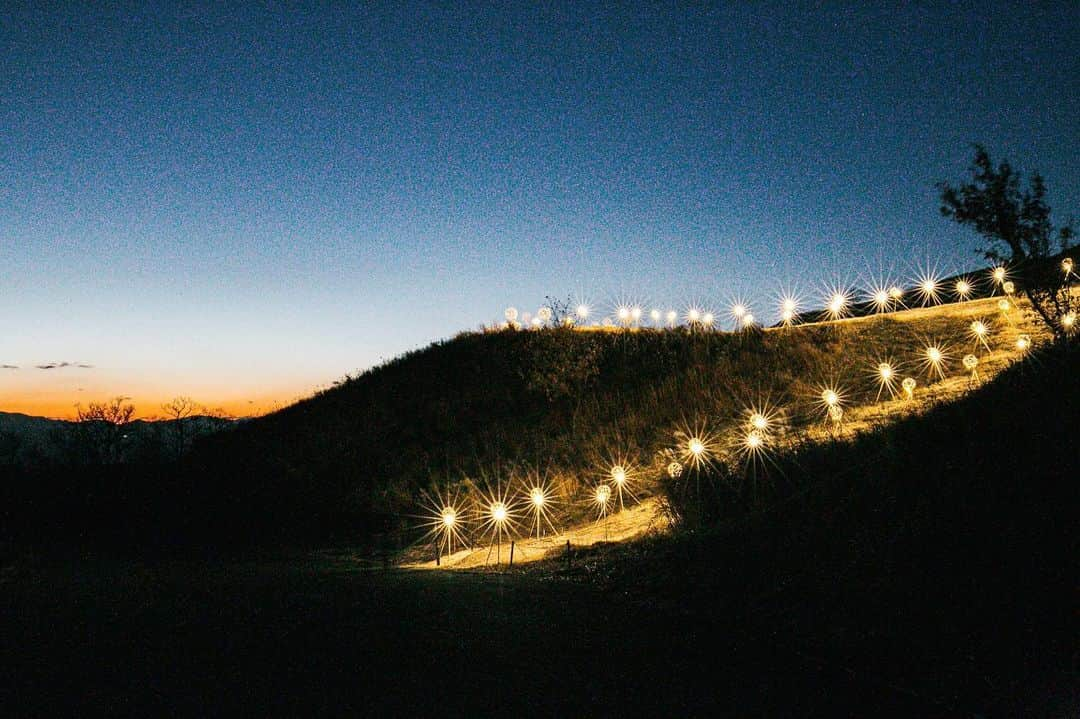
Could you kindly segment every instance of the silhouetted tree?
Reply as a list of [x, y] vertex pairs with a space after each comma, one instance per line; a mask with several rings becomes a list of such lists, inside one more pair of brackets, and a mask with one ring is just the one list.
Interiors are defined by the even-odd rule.
[[568, 296], [564, 301], [550, 295], [545, 297], [545, 301], [552, 313], [552, 324], [555, 326], [562, 326], [566, 320], [573, 317], [573, 308], [571, 299]]
[[1050, 260], [1056, 252], [1068, 249], [1074, 233], [1071, 221], [1056, 229], [1059, 247], [1052, 251], [1051, 244], [1055, 231], [1050, 219], [1050, 207], [1045, 203], [1046, 187], [1041, 174], [1033, 174], [1026, 188], [1021, 187], [1022, 175], [1004, 161], [995, 167], [984, 147], [975, 144], [975, 157], [969, 169], [970, 180], [955, 187], [946, 182], [939, 183], [942, 215], [974, 229], [987, 240], [981, 252], [987, 259], [1008, 265], [1021, 292], [1027, 296], [1036, 312], [1058, 339], [1067, 335], [1067, 328], [1062, 321], [1067, 314], [1075, 311], [1070, 285], [1075, 276]]
[[125, 397], [118, 397], [103, 403], [91, 403], [84, 409], [81, 405], [77, 407], [77, 432], [90, 461], [105, 464], [115, 464], [120, 462], [123, 458], [127, 427], [134, 417], [135, 407], [127, 402]]
[[186, 450], [189, 439], [187, 430], [188, 420], [196, 414], [206, 412], [195, 401], [188, 397], [179, 396], [174, 398], [168, 403], [161, 405], [162, 410], [169, 421], [173, 432], [175, 453], [177, 460], [181, 458]]

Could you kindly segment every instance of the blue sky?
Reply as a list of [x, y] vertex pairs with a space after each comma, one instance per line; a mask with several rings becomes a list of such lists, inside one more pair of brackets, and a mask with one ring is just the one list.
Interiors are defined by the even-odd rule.
[[[947, 271], [978, 266], [974, 236], [938, 217], [934, 182], [961, 179], [975, 141], [1024, 170], [1043, 172], [1060, 219], [1080, 209], [1080, 120], [1080, 4], [813, 5], [732, 3], [710, 9], [579, 4], [502, 7], [479, 4], [332, 4], [223, 8], [225, 4], [72, 6], [29, 3], [13, 6], [0, 23], [0, 284], [4, 289], [0, 362], [20, 367], [0, 373], [0, 409], [126, 393], [152, 405], [158, 396], [189, 393], [206, 402], [263, 408], [432, 340], [499, 319], [505, 305], [536, 308], [546, 295], [586, 295], [599, 305], [622, 296], [680, 308], [693, 299], [721, 306], [738, 294], [769, 319], [782, 284], [814, 297], [825, 280], [857, 277], [892, 265], [900, 276], [927, 262]], [[94, 366], [35, 372], [33, 365], [66, 361]]]

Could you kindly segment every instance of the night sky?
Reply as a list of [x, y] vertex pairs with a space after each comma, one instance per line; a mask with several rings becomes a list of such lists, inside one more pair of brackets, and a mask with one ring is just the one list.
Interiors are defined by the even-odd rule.
[[65, 416], [75, 403], [129, 395], [144, 416], [176, 393], [241, 414], [265, 410], [414, 347], [501, 319], [506, 305], [535, 310], [547, 295], [585, 297], [601, 307], [621, 298], [682, 309], [693, 299], [720, 310], [740, 295], [762, 320], [774, 320], [781, 286], [816, 299], [826, 281], [853, 281], [886, 271], [902, 279], [928, 263], [944, 272], [980, 267], [975, 236], [939, 217], [934, 182], [961, 180], [976, 141], [1023, 169], [1043, 172], [1058, 219], [1080, 213], [1080, 3], [944, 3], [936, 10], [909, 3], [853, 3], [849, 8], [733, 3], [711, 10], [513, 3], [513, 10], [463, 3], [433, 5], [398, 2], [358, 9], [348, 3], [238, 10], [204, 7], [4, 4], [0, 17], [0, 365], [1, 410]]

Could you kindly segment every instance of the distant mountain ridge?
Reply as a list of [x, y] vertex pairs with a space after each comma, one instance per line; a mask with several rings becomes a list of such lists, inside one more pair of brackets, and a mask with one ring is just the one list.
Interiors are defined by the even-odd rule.
[[[78, 421], [58, 419], [0, 411], [0, 462], [33, 462], [60, 459], [64, 450], [64, 441], [77, 429]], [[124, 437], [129, 439], [133, 445], [144, 445], [155, 442], [168, 442], [166, 435], [178, 420], [164, 419], [136, 419], [124, 426]], [[187, 443], [196, 437], [214, 433], [234, 426], [239, 420], [203, 415], [196, 415], [182, 419]]]

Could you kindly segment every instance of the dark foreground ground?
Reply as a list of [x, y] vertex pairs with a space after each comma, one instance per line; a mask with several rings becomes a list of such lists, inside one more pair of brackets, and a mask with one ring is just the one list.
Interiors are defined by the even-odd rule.
[[[568, 577], [548, 566], [517, 574], [361, 570], [342, 558], [313, 555], [288, 559], [218, 562], [171, 562], [23, 560], [5, 567], [0, 592], [0, 705], [5, 716], [109, 715], [129, 716], [300, 715], [507, 715], [594, 716], [602, 715], [975, 716], [986, 710], [949, 695], [934, 695], [866, 666], [852, 666], [816, 655], [799, 638], [729, 619], [725, 601], [695, 598], [687, 608], [588, 576], [602, 559], [583, 557]], [[1065, 666], [1007, 706], [998, 700], [989, 713], [1075, 716], [1077, 694]], [[936, 673], [932, 666], [915, 666], [915, 676]]]
[[713, 507], [716, 520], [678, 534], [578, 553], [569, 571], [557, 560], [510, 573], [416, 572], [364, 568], [346, 552], [296, 554], [260, 559], [143, 561], [45, 556], [0, 549], [0, 716], [432, 715], [437, 716], [751, 716], [1080, 717], [1080, 489], [1077, 432], [1080, 427], [1080, 348], [1065, 346], [1014, 366], [967, 397], [846, 442], [813, 445], [777, 462], [772, 482], [791, 486], [783, 499], [724, 516], [728, 493], [702, 493], [682, 508]]

